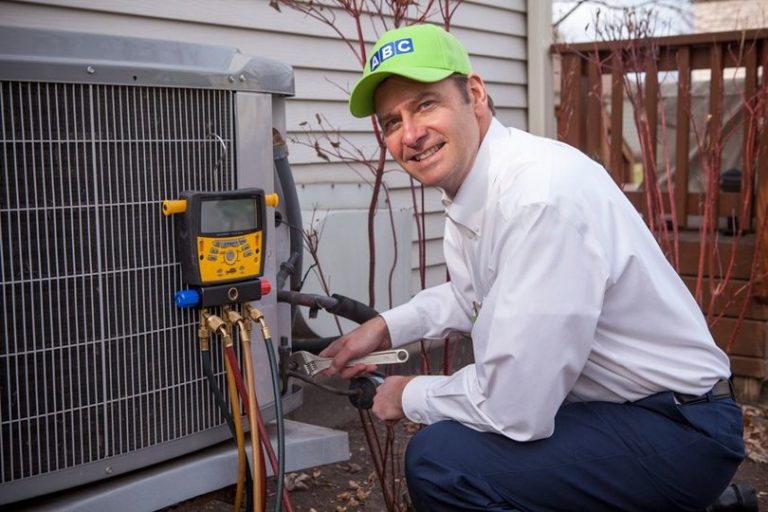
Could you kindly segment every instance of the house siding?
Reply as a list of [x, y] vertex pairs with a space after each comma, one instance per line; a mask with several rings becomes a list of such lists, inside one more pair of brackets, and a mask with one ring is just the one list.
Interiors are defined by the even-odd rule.
[[[26, 0], [0, 2], [0, 24], [92, 32], [234, 46], [246, 54], [268, 57], [289, 63], [295, 68], [296, 96], [286, 102], [286, 126], [292, 165], [300, 191], [333, 183], [371, 183], [369, 171], [320, 158], [308, 142], [307, 134], [318, 135], [317, 114], [322, 114], [325, 126], [339, 133], [368, 154], [374, 154], [375, 144], [369, 119], [356, 119], [349, 115], [346, 105], [347, 93], [358, 77], [359, 66], [350, 49], [331, 28], [287, 8], [278, 13], [266, 0]], [[470, 0], [457, 7], [452, 22], [452, 30], [464, 43], [470, 53], [474, 68], [484, 79], [496, 105], [498, 118], [505, 124], [524, 129], [528, 128], [527, 23], [525, 0]], [[439, 190], [429, 188], [425, 192], [426, 286], [443, 282], [446, 277], [442, 248], [443, 216]], [[410, 180], [392, 161], [388, 161], [385, 181], [393, 209], [412, 208]], [[412, 246], [404, 257], [411, 260], [411, 294], [421, 289], [418, 267], [418, 232], [414, 223], [411, 230]], [[336, 14], [340, 31], [354, 35], [353, 22], [338, 10], [330, 8], [328, 12]], [[369, 49], [377, 36], [367, 26], [366, 38]]]

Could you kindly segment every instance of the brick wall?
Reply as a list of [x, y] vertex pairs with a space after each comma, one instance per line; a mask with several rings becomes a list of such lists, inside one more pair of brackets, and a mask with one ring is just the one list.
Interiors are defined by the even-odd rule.
[[725, 31], [756, 28], [768, 26], [768, 0], [711, 0], [707, 1], [693, 1], [693, 32], [700, 33]]

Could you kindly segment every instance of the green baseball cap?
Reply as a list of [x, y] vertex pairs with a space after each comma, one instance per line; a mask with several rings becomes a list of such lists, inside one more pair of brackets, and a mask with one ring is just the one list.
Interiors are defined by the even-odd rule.
[[349, 108], [354, 117], [365, 117], [374, 114], [374, 93], [379, 84], [391, 75], [397, 75], [414, 81], [431, 83], [442, 80], [455, 73], [467, 75], [472, 71], [467, 51], [455, 37], [440, 27], [428, 24], [419, 24], [388, 31], [377, 41], [365, 66], [362, 77], [354, 86], [349, 101]]

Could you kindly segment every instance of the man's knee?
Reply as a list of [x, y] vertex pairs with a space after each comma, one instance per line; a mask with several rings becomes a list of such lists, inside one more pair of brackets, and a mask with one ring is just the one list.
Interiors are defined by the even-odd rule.
[[435, 461], [439, 459], [441, 454], [445, 453], [446, 447], [451, 445], [444, 442], [452, 437], [450, 432], [456, 424], [454, 421], [443, 421], [430, 425], [421, 430], [411, 438], [406, 448], [405, 459], [406, 476], [411, 471], [428, 460]]
[[427, 427], [418, 433], [409, 441], [405, 456], [405, 471], [409, 492], [415, 509], [419, 511], [472, 510], [510, 510], [506, 506], [498, 502], [498, 497], [489, 484], [474, 471], [469, 470], [473, 466], [471, 458], [464, 449], [469, 443], [465, 443], [467, 435], [477, 435], [474, 431], [453, 421], [442, 421]]
[[412, 437], [407, 446], [405, 456], [405, 474], [408, 488], [417, 510], [425, 508], [418, 506], [423, 502], [429, 502], [434, 491], [438, 491], [439, 470], [434, 464], [439, 460], [441, 453], [445, 453], [446, 445], [443, 441], [453, 422], [443, 421], [426, 427]]
[[423, 462], [425, 454], [430, 450], [429, 433], [431, 427], [427, 427], [418, 432], [410, 439], [406, 448], [405, 457], [405, 475], [410, 489], [416, 483], [412, 481], [418, 473], [417, 467], [422, 460]]

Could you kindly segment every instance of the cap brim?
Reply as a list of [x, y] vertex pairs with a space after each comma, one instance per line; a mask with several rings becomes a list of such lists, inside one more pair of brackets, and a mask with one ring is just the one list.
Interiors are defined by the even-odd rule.
[[400, 68], [396, 70], [390, 70], [374, 71], [357, 82], [352, 91], [349, 101], [349, 107], [352, 115], [359, 118], [369, 116], [375, 113], [374, 98], [375, 90], [383, 81], [392, 76], [400, 76], [414, 81], [430, 83], [442, 80], [454, 73], [450, 70], [435, 68], [413, 67], [415, 68]]

